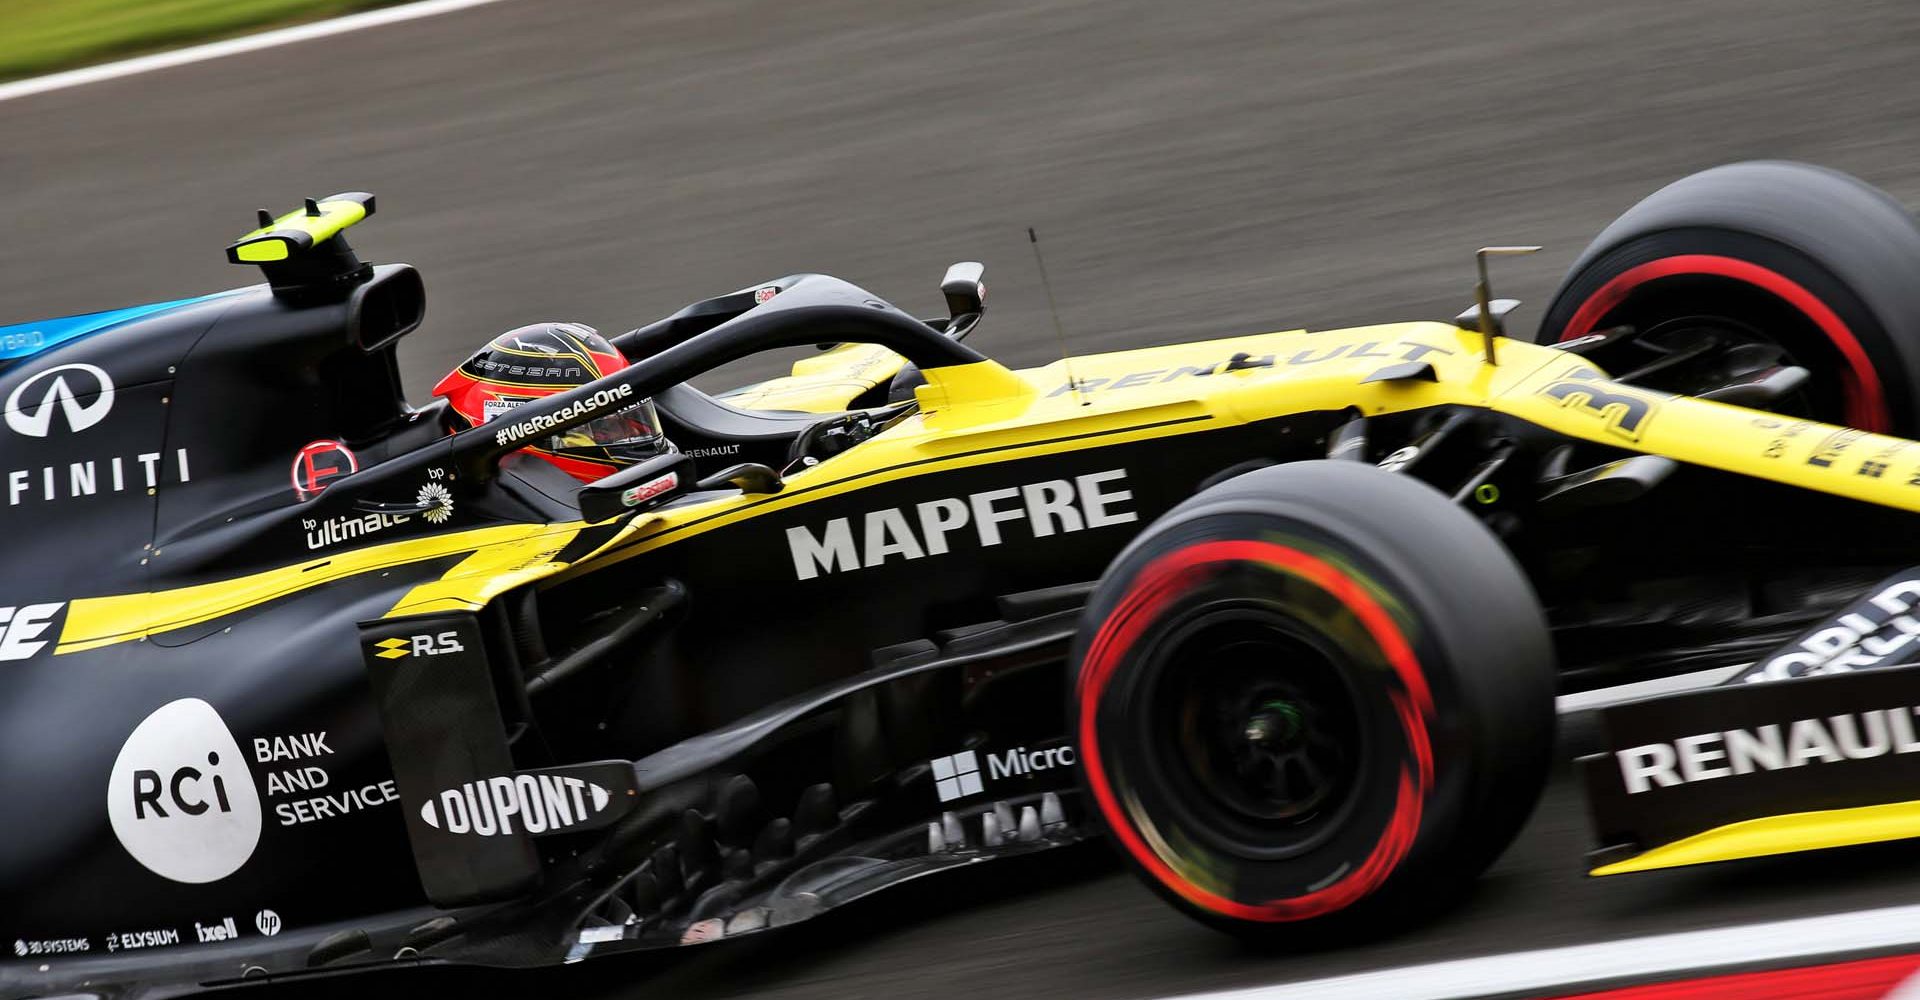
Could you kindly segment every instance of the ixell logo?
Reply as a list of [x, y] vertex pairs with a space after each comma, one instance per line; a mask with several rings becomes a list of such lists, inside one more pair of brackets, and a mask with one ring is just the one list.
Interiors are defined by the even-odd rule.
[[51, 432], [55, 415], [62, 415], [69, 432], [80, 432], [99, 423], [111, 412], [115, 392], [113, 382], [104, 370], [90, 364], [74, 363], [47, 369], [20, 383], [6, 399], [6, 424], [15, 432], [32, 437], [47, 437]]
[[235, 920], [229, 915], [210, 925], [194, 922], [194, 930], [199, 943], [211, 943], [238, 940], [239, 932]]
[[172, 701], [150, 714], [128, 737], [113, 766], [108, 787], [108, 815], [116, 837], [134, 859], [158, 875], [177, 882], [198, 884], [217, 881], [234, 873], [250, 859], [258, 844], [263, 820], [260, 800], [240, 746], [216, 710], [204, 700], [189, 698]]

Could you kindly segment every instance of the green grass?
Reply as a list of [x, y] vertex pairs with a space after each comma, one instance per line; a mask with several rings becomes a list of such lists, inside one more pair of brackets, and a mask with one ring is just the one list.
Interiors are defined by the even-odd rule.
[[353, 10], [386, 5], [399, 0], [0, 0], [0, 80], [32, 76], [102, 61], [246, 33], [270, 27], [318, 19]]

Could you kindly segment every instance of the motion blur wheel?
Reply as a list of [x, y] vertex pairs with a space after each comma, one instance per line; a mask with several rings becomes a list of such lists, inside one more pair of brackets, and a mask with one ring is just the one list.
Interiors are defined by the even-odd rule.
[[1879, 190], [1843, 173], [1798, 163], [1754, 162], [1720, 167], [1681, 179], [1641, 201], [1605, 229], [1574, 262], [1546, 312], [1537, 339], [1543, 343], [1565, 342], [1626, 324], [1640, 334], [1594, 358], [1618, 378], [1667, 391], [1697, 393], [1782, 365], [1804, 366], [1812, 375], [1804, 390], [1778, 407], [1785, 412], [1868, 430], [1912, 435], [1920, 431], [1920, 287], [1920, 226], [1902, 206]]
[[1141, 679], [1149, 707], [1137, 717], [1132, 739], [1148, 749], [1150, 770], [1170, 792], [1168, 802], [1194, 829], [1208, 831], [1225, 851], [1252, 856], [1279, 857], [1306, 851], [1329, 835], [1352, 802], [1367, 744], [1360, 695], [1344, 678], [1357, 666], [1352, 656], [1300, 628], [1294, 620], [1254, 601], [1197, 599], [1167, 622], [1166, 638], [1147, 651]]
[[1207, 489], [1168, 514], [1119, 555], [1089, 602], [1072, 657], [1072, 704], [1087, 796], [1128, 863], [1158, 892], [1203, 922], [1264, 943], [1311, 942], [1376, 932], [1453, 899], [1507, 844], [1539, 795], [1552, 746], [1552, 658], [1546, 627], [1532, 590], [1506, 550], [1479, 522], [1423, 483], [1355, 463], [1306, 462], [1258, 470]]

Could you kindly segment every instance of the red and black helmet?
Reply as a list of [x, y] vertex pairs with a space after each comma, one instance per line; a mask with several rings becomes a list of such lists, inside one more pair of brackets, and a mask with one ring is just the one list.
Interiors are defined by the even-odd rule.
[[[539, 323], [504, 332], [464, 361], [433, 389], [433, 395], [446, 398], [457, 420], [466, 427], [477, 426], [526, 403], [574, 389], [625, 368], [628, 361], [592, 327], [574, 323]], [[538, 455], [584, 482], [593, 482], [619, 469], [673, 449], [660, 430], [652, 400], [643, 400], [632, 407], [530, 443], [524, 450]]]

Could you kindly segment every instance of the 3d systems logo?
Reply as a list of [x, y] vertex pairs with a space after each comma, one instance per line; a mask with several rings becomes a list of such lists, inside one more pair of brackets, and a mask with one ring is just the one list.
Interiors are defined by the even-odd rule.
[[936, 781], [936, 790], [941, 803], [980, 793], [984, 789], [976, 753], [970, 750], [944, 757], [935, 758], [930, 761]]

